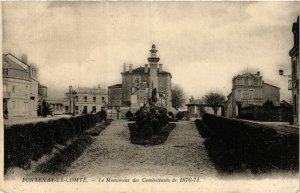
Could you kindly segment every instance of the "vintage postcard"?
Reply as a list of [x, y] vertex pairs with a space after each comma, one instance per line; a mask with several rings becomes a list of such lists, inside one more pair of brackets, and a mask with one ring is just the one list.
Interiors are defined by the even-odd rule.
[[7, 193], [37, 192], [42, 193], [140, 193], [172, 193], [200, 192], [207, 193], [299, 193], [299, 25], [300, 3], [295, 1], [278, 2], [220, 1], [131, 1], [34, 1], [30, 2], [2, 2], [2, 53], [1, 148], [1, 174], [0, 191]]

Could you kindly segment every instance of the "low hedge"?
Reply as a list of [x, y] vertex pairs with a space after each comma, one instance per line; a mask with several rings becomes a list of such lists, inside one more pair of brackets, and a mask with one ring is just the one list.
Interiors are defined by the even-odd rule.
[[209, 114], [204, 114], [202, 119], [203, 123], [200, 120], [195, 122], [197, 127], [200, 128], [202, 133], [210, 139], [205, 140], [205, 145], [212, 159], [220, 169], [231, 172], [234, 170], [242, 170], [246, 168], [250, 169], [254, 173], [265, 172], [272, 169], [281, 170], [288, 170], [297, 171], [299, 167], [299, 163], [298, 159], [299, 155], [299, 134], [281, 134], [272, 128], [262, 125], [251, 124], [240, 120], [230, 119]]
[[101, 122], [102, 119], [100, 114], [98, 113], [96, 114], [90, 114], [77, 117], [73, 117], [69, 119], [62, 118], [62, 119], [50, 121], [46, 123], [42, 122], [25, 124], [20, 124], [11, 126], [5, 128], [4, 133], [4, 168], [6, 173], [8, 168], [13, 166], [20, 167], [24, 169], [29, 169], [31, 165], [31, 160], [37, 160], [45, 154], [50, 154], [55, 144], [61, 144], [65, 145], [68, 140], [73, 137], [96, 125], [97, 122]]

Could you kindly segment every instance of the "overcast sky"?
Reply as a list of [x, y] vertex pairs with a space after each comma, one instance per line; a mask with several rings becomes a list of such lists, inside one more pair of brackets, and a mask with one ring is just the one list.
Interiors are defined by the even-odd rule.
[[172, 83], [177, 84], [184, 88], [188, 96], [200, 97], [211, 91], [218, 91], [227, 96], [230, 92], [232, 86], [231, 81], [233, 76], [243, 73], [260, 71], [265, 82], [279, 86], [281, 90], [281, 99], [290, 100], [291, 93], [287, 89], [287, 79], [278, 75], [278, 69], [284, 69], [286, 74], [290, 74], [290, 58], [288, 54], [293, 44], [292, 23], [296, 21], [300, 8], [300, 2], [134, 2], [38, 2], [34, 3], [24, 2], [3, 2], [3, 53], [12, 53], [19, 57], [23, 54], [27, 54], [29, 62], [34, 63], [39, 69], [39, 81], [48, 87], [50, 95], [63, 96], [63, 91], [68, 89], [68, 85], [92, 87], [99, 84], [106, 87], [112, 84], [121, 83], [121, 73], [123, 63], [131, 64], [135, 67], [143, 66], [146, 62], [151, 45], [155, 43], [164, 69], [172, 73], [173, 77]]

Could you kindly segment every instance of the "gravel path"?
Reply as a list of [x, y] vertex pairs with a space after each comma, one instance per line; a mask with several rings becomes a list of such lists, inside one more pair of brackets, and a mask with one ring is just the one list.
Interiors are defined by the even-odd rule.
[[95, 176], [105, 176], [118, 177], [130, 175], [173, 176], [215, 176], [216, 172], [208, 156], [203, 144], [204, 139], [200, 137], [194, 123], [186, 121], [178, 122], [176, 128], [172, 131], [165, 144], [154, 146], [144, 146], [131, 144], [129, 140], [129, 130], [127, 126], [128, 121], [122, 120], [116, 120], [111, 123], [98, 137], [97, 135], [95, 142], [89, 146], [81, 156], [71, 165], [66, 174], [66, 176], [84, 176], [88, 177]]

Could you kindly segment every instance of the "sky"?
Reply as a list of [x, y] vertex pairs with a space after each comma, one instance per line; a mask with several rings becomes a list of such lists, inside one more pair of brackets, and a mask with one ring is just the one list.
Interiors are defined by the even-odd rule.
[[147, 63], [147, 59], [152, 44], [156, 44], [163, 68], [172, 74], [172, 85], [177, 84], [183, 88], [187, 96], [201, 97], [212, 91], [222, 92], [226, 97], [231, 92], [233, 76], [247, 72], [255, 73], [259, 70], [265, 82], [280, 87], [281, 100], [290, 101], [291, 92], [287, 89], [288, 79], [278, 75], [278, 70], [283, 69], [286, 74], [290, 74], [290, 58], [288, 54], [293, 45], [292, 23], [296, 21], [300, 8], [300, 2], [3, 2], [3, 52], [13, 54], [18, 57], [26, 53], [28, 61], [39, 68], [39, 81], [48, 87], [49, 95], [62, 98], [69, 85], [91, 87], [100, 84], [103, 88], [114, 84], [121, 83], [121, 73], [124, 63], [131, 64], [135, 67], [143, 66]]

